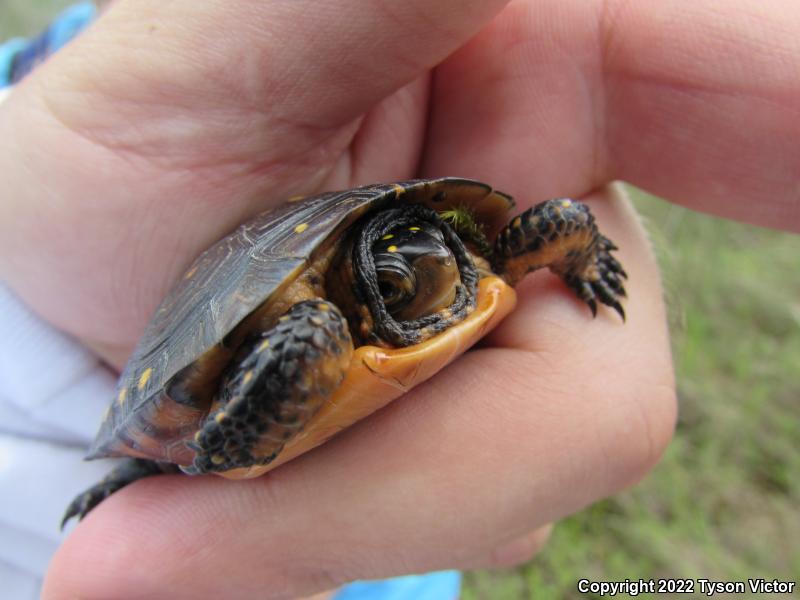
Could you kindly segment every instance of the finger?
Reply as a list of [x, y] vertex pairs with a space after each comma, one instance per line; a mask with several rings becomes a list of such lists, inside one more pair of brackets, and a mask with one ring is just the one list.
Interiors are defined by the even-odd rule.
[[[455, 151], [467, 156], [464, 171], [471, 174], [498, 173], [501, 180], [516, 181], [528, 171], [537, 174], [532, 191], [537, 198], [581, 194], [614, 179], [623, 179], [689, 207], [755, 223], [784, 228], [800, 228], [800, 193], [796, 184], [800, 165], [800, 124], [795, 109], [800, 91], [800, 6], [791, 0], [763, 3], [738, 0], [721, 5], [711, 1], [691, 2], [680, 0], [654, 3], [545, 0], [541, 2], [514, 2], [484, 31], [437, 70], [431, 131], [437, 141], [426, 160], [426, 172], [438, 174]], [[522, 156], [526, 159], [511, 164], [507, 156]], [[469, 117], [471, 127], [460, 125]]]
[[491, 347], [467, 353], [434, 378], [319, 448], [260, 478], [239, 483], [210, 478], [163, 477], [134, 484], [102, 503], [71, 535], [52, 562], [44, 598], [146, 596], [164, 588], [189, 597], [245, 597], [254, 595], [279, 598], [327, 589], [354, 578], [372, 578], [461, 566], [500, 544], [553, 521], [640, 478], [658, 458], [672, 432], [675, 407], [666, 331], [656, 271], [643, 234], [624, 205], [610, 201], [600, 204], [602, 229], [621, 244], [622, 258], [631, 276], [627, 324], [608, 316], [592, 319], [587, 309], [569, 301], [547, 273], [520, 290], [519, 319], [503, 328], [525, 327], [538, 342], [535, 350]]

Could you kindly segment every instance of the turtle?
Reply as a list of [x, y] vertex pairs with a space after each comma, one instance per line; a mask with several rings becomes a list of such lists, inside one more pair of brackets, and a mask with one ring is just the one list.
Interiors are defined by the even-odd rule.
[[110, 494], [141, 478], [162, 473], [215, 474], [234, 479], [256, 477], [319, 445], [428, 378], [474, 344], [512, 310], [515, 300], [514, 286], [529, 272], [548, 266], [596, 315], [598, 301], [616, 310], [624, 322], [625, 270], [611, 253], [618, 248], [600, 232], [587, 205], [565, 197], [544, 201], [508, 219], [515, 204], [512, 197], [476, 180], [448, 177], [371, 185], [306, 197], [295, 197], [245, 223], [201, 254], [188, 268], [157, 309], [125, 367], [87, 458], [123, 457], [107, 477], [72, 500], [61, 523], [85, 515]]

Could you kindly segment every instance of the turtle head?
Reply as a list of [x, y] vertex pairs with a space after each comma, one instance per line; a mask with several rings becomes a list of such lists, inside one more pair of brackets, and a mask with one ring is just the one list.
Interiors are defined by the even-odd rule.
[[[453, 229], [441, 219], [435, 210], [420, 204], [409, 204], [376, 212], [368, 216], [356, 231], [352, 251], [351, 272], [358, 306], [348, 317], [352, 329], [363, 342], [388, 347], [404, 347], [420, 343], [464, 319], [474, 308], [478, 275], [469, 252]], [[342, 292], [333, 289], [332, 298]]]
[[452, 250], [446, 244], [441, 230], [428, 222], [423, 221], [418, 224], [393, 229], [373, 244], [373, 254], [379, 291], [388, 312], [393, 318], [403, 321], [418, 319], [449, 307], [455, 299], [456, 287], [460, 280], [458, 265]]

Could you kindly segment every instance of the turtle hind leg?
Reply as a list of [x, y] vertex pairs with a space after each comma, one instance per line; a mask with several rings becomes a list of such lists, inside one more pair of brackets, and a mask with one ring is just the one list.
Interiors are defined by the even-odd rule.
[[189, 446], [197, 453], [191, 466], [181, 468], [188, 474], [217, 472], [270, 463], [283, 448], [284, 444], [303, 428], [341, 382], [350, 363], [353, 347], [346, 321], [336, 306], [323, 300], [309, 300], [294, 304], [272, 329], [261, 333], [245, 344], [239, 362], [228, 372], [216, 404]]
[[565, 282], [590, 308], [596, 316], [598, 300], [614, 309], [625, 320], [625, 313], [620, 301], [626, 294], [623, 282], [627, 275], [621, 265], [610, 253], [618, 248], [598, 231], [594, 217], [585, 204], [569, 199], [556, 199], [541, 203], [517, 216], [499, 234], [495, 243], [494, 270], [513, 286], [526, 274], [539, 268], [548, 267], [562, 278]]
[[61, 530], [69, 520], [76, 516], [81, 520], [96, 506], [116, 491], [141, 478], [167, 473], [175, 473], [179, 472], [175, 465], [150, 460], [135, 458], [125, 459], [99, 482], [74, 498], [67, 509], [61, 523]]

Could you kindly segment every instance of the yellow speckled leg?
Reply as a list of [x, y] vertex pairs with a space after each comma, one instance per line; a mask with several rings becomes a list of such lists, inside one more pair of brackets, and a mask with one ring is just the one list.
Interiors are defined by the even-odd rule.
[[597, 230], [594, 217], [586, 205], [570, 199], [556, 199], [541, 203], [517, 216], [498, 236], [495, 246], [494, 268], [512, 287], [529, 272], [546, 266], [560, 276], [575, 293], [588, 304], [594, 315], [597, 310], [597, 300], [613, 308], [624, 320], [625, 314], [619, 299], [625, 296], [623, 281], [627, 276], [621, 265], [610, 253], [617, 247]]
[[182, 469], [189, 474], [217, 472], [267, 463], [274, 459], [289, 439], [299, 432], [340, 384], [349, 365], [353, 350], [353, 346], [345, 319], [335, 305], [320, 299], [296, 303], [279, 321], [277, 325], [246, 345], [244, 358], [229, 374], [216, 404], [190, 446], [196, 453], [193, 464]]

